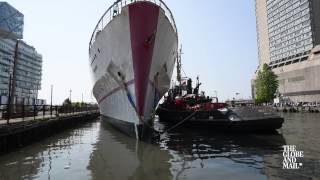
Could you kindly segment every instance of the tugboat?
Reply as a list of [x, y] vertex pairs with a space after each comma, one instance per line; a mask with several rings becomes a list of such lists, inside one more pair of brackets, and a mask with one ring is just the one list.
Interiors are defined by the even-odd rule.
[[197, 79], [196, 86], [192, 89], [192, 79], [188, 78], [181, 78], [181, 54], [177, 61], [177, 79], [178, 85], [173, 86], [164, 97], [163, 103], [159, 104], [155, 114], [159, 116], [159, 121], [177, 125], [190, 126], [193, 128], [206, 128], [225, 131], [252, 131], [256, 132], [261, 131], [273, 131], [282, 127], [284, 120], [272, 110], [265, 108], [250, 106], [229, 107], [228, 104], [219, 102], [217, 97], [212, 97], [206, 96], [204, 92], [199, 93], [199, 88], [201, 84], [198, 76]]

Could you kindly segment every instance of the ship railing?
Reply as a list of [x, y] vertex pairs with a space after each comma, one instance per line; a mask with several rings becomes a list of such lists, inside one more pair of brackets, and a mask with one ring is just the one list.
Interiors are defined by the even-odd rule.
[[145, 1], [151, 2], [158, 5], [165, 13], [166, 18], [167, 17], [173, 28], [175, 33], [177, 33], [177, 30], [174, 18], [173, 17], [171, 10], [168, 7], [162, 0], [117, 0], [116, 2], [107, 9], [98, 22], [92, 34], [89, 45], [89, 52], [90, 50], [92, 45], [95, 41], [96, 37], [105, 27], [111, 20], [119, 14], [121, 14], [122, 8], [128, 5], [136, 2]]

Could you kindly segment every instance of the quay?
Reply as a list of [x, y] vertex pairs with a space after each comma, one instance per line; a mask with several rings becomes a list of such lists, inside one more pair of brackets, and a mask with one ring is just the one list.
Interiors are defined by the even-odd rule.
[[320, 111], [318, 106], [296, 106], [292, 105], [294, 106], [276, 106], [274, 107], [277, 112], [281, 112], [288, 113], [286, 112], [293, 113], [297, 113], [301, 112], [310, 113], [319, 113]]
[[[5, 108], [1, 108], [0, 115], [0, 155], [6, 153], [10, 152], [14, 150], [25, 146], [42, 139], [50, 136], [67, 129], [75, 127], [79, 125], [87, 122], [96, 120], [100, 116], [99, 112], [98, 107], [95, 106], [78, 108], [71, 107], [57, 106], [32, 106], [33, 108], [30, 113], [24, 112], [16, 113], [14, 118], [8, 117], [6, 115]], [[28, 109], [26, 107], [22, 109]]]
[[262, 109], [272, 109], [275, 111], [279, 112], [290, 113], [300, 113], [298, 112], [305, 113], [319, 113], [320, 111], [320, 103], [316, 102], [301, 102], [297, 103], [291, 102], [277, 103], [257, 104], [252, 100], [245, 100], [239, 99], [241, 100], [228, 100], [224, 102], [228, 104], [228, 105], [232, 107], [247, 106], [254, 107], [258, 107]]

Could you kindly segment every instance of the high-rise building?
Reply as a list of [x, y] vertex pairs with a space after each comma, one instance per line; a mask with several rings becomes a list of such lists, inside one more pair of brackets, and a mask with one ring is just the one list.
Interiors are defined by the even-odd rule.
[[320, 0], [256, 0], [257, 37], [259, 54], [259, 64], [258, 71], [264, 63], [268, 64], [279, 77], [279, 92], [281, 96], [286, 97], [293, 101], [320, 101], [320, 60], [316, 46], [320, 44]]
[[[42, 63], [42, 56], [31, 46], [22, 41], [19, 41], [17, 51], [17, 57], [15, 85], [15, 91], [13, 97], [15, 103], [20, 104], [24, 102], [26, 104], [33, 104], [37, 98], [38, 91], [41, 87]], [[14, 59], [16, 47], [16, 40], [8, 39], [0, 39], [0, 95], [3, 96], [1, 101], [5, 101], [6, 97], [8, 97], [9, 93], [10, 75], [11, 77], [11, 84], [13, 84]]]
[[21, 39], [23, 38], [23, 31], [24, 19], [24, 15], [17, 10], [9, 4], [6, 2], [0, 2], [0, 37], [6, 37]]
[[41, 88], [42, 64], [42, 56], [35, 50], [36, 49], [19, 39], [23, 37], [23, 15], [18, 11], [7, 3], [5, 2], [0, 2], [0, 73], [0, 104], [7, 104], [10, 96], [12, 104], [39, 104], [44, 102], [38, 99], [38, 92]]

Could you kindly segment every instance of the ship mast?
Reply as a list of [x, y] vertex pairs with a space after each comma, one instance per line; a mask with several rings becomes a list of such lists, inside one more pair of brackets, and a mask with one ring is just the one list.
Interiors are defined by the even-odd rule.
[[178, 50], [177, 63], [177, 80], [179, 84], [178, 85], [178, 93], [181, 97], [182, 93], [182, 86], [181, 88], [182, 83], [181, 82], [182, 78], [181, 74], [182, 66], [181, 60], [182, 50], [182, 44], [179, 51]]
[[177, 81], [179, 82], [179, 86], [181, 86], [181, 76], [182, 78], [181, 73], [181, 65], [182, 67], [181, 60], [181, 55], [183, 54], [182, 51], [182, 44], [178, 53], [177, 62]]

